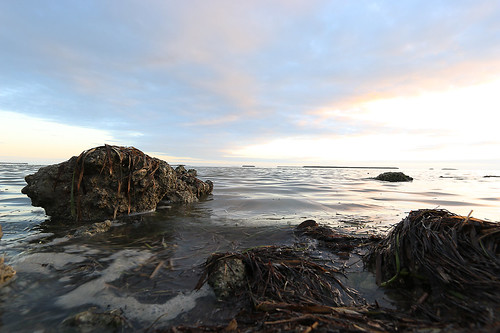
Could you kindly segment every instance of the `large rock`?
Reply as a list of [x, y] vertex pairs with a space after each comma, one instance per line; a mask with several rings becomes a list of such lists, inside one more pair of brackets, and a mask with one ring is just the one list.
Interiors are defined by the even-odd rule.
[[174, 170], [167, 162], [148, 156], [136, 148], [105, 145], [87, 150], [65, 162], [41, 168], [36, 174], [26, 176], [27, 186], [22, 189], [22, 193], [27, 194], [31, 199], [33, 205], [43, 207], [48, 215], [53, 219], [64, 220], [89, 221], [109, 219], [136, 212], [153, 211], [161, 200], [165, 201], [187, 203], [196, 201], [212, 192], [213, 184], [209, 181], [204, 182], [196, 178], [196, 170], [186, 171], [182, 166]]

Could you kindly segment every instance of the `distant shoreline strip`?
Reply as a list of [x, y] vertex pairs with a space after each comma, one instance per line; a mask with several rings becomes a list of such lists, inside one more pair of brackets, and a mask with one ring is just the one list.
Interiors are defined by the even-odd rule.
[[25, 162], [1, 162], [0, 160], [0, 164], [15, 165], [26, 165], [29, 163]]
[[389, 167], [371, 166], [303, 166], [303, 168], [324, 168], [343, 169], [394, 169], [400, 169], [397, 167]]

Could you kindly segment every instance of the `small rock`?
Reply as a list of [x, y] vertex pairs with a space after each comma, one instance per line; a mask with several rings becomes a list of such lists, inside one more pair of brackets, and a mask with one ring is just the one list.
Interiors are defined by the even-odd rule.
[[413, 181], [413, 177], [408, 176], [401, 172], [386, 172], [381, 174], [374, 178], [374, 179], [383, 181], [394, 182], [408, 182]]
[[314, 220], [308, 219], [310, 220], [306, 220], [297, 226], [296, 229], [299, 229], [297, 230], [313, 227], [317, 227], [318, 225], [318, 223]]
[[111, 227], [112, 223], [110, 220], [107, 220], [103, 222], [96, 222], [89, 226], [84, 226], [77, 229], [74, 234], [75, 237], [82, 236], [93, 236], [99, 233], [103, 233], [108, 231]]
[[213, 289], [218, 298], [226, 298], [231, 295], [234, 295], [235, 291], [240, 290], [246, 286], [246, 269], [242, 260], [237, 258], [226, 258], [224, 259], [220, 259], [216, 261], [210, 271], [208, 282]]
[[4, 262], [4, 257], [0, 257], [0, 287], [2, 287], [9, 283], [15, 276], [16, 275], [16, 271], [11, 267], [13, 266], [6, 265]]
[[[4, 286], [10, 282], [15, 276], [16, 275], [16, 271], [10, 266], [5, 264], [4, 261], [5, 260], [3, 256], [1, 257], [0, 258], [0, 288]], [[0, 225], [0, 240], [3, 236], [3, 234], [1, 226]]]

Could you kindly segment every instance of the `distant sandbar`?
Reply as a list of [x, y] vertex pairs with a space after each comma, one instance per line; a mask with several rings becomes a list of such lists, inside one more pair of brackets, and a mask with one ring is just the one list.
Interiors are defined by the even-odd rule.
[[400, 169], [397, 167], [391, 167], [371, 166], [303, 166], [303, 168], [326, 168], [345, 169]]

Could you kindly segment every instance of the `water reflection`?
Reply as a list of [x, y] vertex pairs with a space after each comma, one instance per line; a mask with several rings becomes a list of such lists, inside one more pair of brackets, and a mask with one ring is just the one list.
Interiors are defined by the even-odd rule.
[[[40, 228], [44, 237], [29, 242], [24, 250], [10, 260], [18, 272], [18, 279], [2, 290], [0, 306], [3, 310], [4, 330], [15, 331], [28, 327], [35, 327], [42, 322], [44, 327], [58, 327], [64, 318], [95, 304], [103, 308], [122, 308], [126, 317], [138, 328], [161, 317], [160, 323], [174, 318], [198, 305], [203, 298], [201, 306], [215, 308], [215, 297], [207, 286], [199, 292], [192, 291], [200, 276], [200, 266], [212, 252], [229, 251], [272, 243], [291, 244], [293, 240], [292, 228], [287, 226], [261, 227], [229, 226], [225, 228], [209, 223], [210, 215], [206, 210], [184, 206], [179, 206], [165, 211], [141, 215], [115, 223], [108, 232], [91, 237], [73, 237], [73, 228], [66, 227], [66, 234], [60, 225], [44, 222]], [[23, 308], [23, 321], [19, 321], [18, 308]], [[183, 321], [181, 316], [175, 320]]]

